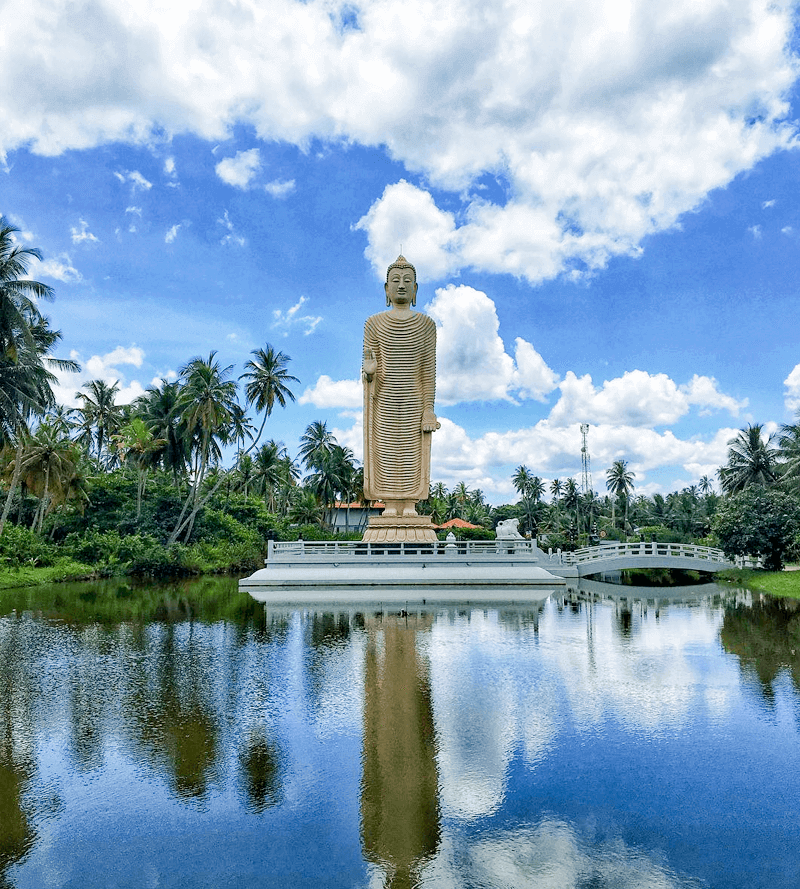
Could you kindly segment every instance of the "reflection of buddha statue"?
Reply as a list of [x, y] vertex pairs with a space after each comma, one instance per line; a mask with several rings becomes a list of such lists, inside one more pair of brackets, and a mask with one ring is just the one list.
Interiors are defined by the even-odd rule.
[[417, 642], [419, 631], [430, 632], [432, 616], [406, 618], [390, 617], [367, 619], [368, 640], [365, 661], [363, 767], [361, 801], [361, 828], [365, 858], [387, 869], [388, 885], [396, 889], [417, 885], [418, 870], [437, 850], [440, 838], [437, 771], [433, 712], [428, 663], [417, 651]]
[[368, 318], [365, 325], [363, 363], [364, 398], [364, 493], [367, 500], [383, 500], [386, 505], [382, 524], [388, 528], [387, 520], [396, 518], [394, 534], [378, 536], [365, 535], [365, 540], [435, 540], [432, 528], [422, 530], [430, 521], [416, 514], [415, 503], [429, 497], [431, 433], [440, 427], [434, 412], [436, 329], [432, 318], [410, 310], [416, 301], [417, 286], [415, 268], [401, 256], [388, 269], [385, 287], [388, 310]]

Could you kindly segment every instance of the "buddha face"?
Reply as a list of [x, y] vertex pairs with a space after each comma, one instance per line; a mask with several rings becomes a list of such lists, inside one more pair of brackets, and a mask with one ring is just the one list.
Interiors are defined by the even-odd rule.
[[409, 268], [391, 268], [385, 287], [388, 302], [395, 306], [402, 308], [407, 307], [415, 302], [418, 287], [413, 269]]

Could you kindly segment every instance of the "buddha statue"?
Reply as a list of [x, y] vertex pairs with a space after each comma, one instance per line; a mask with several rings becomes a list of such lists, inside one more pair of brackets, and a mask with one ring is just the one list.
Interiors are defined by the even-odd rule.
[[385, 501], [384, 519], [396, 518], [412, 520], [417, 516], [416, 502], [429, 497], [431, 433], [440, 427], [434, 411], [436, 330], [434, 321], [426, 315], [413, 311], [418, 287], [414, 268], [402, 255], [388, 267], [385, 289], [388, 310], [369, 317], [365, 323], [363, 361], [364, 409], [364, 491], [366, 499]]

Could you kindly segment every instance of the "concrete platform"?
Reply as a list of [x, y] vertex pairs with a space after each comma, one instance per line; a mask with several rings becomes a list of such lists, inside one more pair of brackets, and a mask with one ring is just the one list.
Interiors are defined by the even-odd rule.
[[[271, 545], [266, 567], [239, 581], [239, 588], [259, 601], [271, 604], [298, 604], [328, 602], [376, 601], [384, 604], [478, 602], [486, 603], [537, 602], [545, 600], [552, 592], [564, 590], [566, 579], [541, 567], [536, 549], [525, 547], [461, 545], [457, 547], [441, 545], [423, 546], [398, 545], [392, 549], [371, 545], [301, 543]], [[571, 567], [565, 573], [577, 577], [577, 571]]]

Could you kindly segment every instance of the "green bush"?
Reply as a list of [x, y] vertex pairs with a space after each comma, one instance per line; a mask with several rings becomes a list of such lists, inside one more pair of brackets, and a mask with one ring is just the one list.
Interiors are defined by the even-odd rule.
[[662, 525], [654, 525], [652, 526], [645, 526], [638, 528], [635, 537], [630, 537], [631, 541], [666, 543], [683, 543], [685, 535], [675, 530]]
[[126, 573], [132, 575], [160, 576], [179, 575], [192, 572], [186, 564], [185, 549], [182, 545], [176, 544], [168, 549], [158, 540], [151, 535], [145, 534], [128, 535], [120, 540], [119, 560]]
[[253, 497], [244, 498], [241, 494], [235, 493], [226, 499], [215, 497], [213, 503], [214, 508], [224, 512], [246, 527], [255, 530], [262, 540], [267, 540], [271, 534], [278, 538], [285, 532], [288, 526], [287, 522], [269, 511], [264, 501]]
[[51, 566], [58, 560], [59, 556], [58, 548], [27, 528], [7, 522], [0, 540], [0, 559], [7, 567], [17, 567], [22, 565], [35, 566]]
[[101, 531], [96, 528], [91, 528], [81, 534], [77, 532], [70, 532], [65, 539], [61, 547], [61, 551], [76, 561], [94, 565], [102, 563], [112, 565], [119, 561], [121, 538], [117, 530]]

